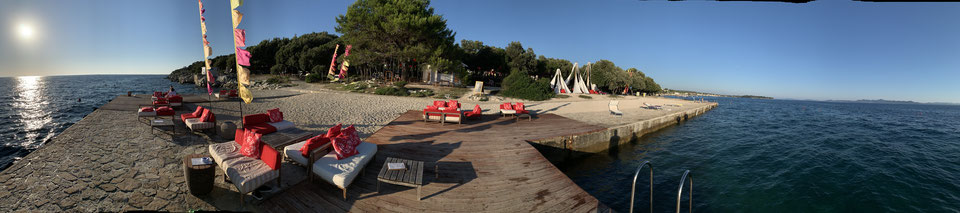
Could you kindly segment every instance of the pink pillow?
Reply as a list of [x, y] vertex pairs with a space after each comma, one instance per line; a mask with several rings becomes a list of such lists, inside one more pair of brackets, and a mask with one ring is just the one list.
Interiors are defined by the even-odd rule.
[[260, 157], [260, 139], [262, 135], [253, 131], [249, 131], [244, 134], [246, 138], [245, 138], [243, 143], [241, 147], [240, 153], [245, 156], [254, 158], [259, 159]]
[[325, 136], [328, 138], [332, 139], [340, 135], [341, 131], [342, 124], [339, 123], [333, 127], [331, 127], [328, 131]]
[[306, 140], [306, 142], [300, 150], [303, 157], [309, 157], [309, 153], [313, 150], [317, 148], [330, 142], [330, 138], [325, 137], [325, 135], [320, 135], [316, 136]]
[[274, 123], [283, 121], [283, 116], [281, 112], [280, 112], [278, 108], [276, 108], [274, 109], [268, 110], [269, 118], [270, 118], [270, 122]]

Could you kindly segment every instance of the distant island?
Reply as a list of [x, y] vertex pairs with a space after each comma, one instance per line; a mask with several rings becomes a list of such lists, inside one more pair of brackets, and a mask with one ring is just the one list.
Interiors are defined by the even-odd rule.
[[772, 97], [761, 96], [753, 95], [726, 95], [709, 93], [692, 91], [683, 90], [669, 89], [663, 89], [662, 94], [665, 95], [688, 96], [700, 96], [723, 97], [743, 98], [758, 99], [775, 99]]

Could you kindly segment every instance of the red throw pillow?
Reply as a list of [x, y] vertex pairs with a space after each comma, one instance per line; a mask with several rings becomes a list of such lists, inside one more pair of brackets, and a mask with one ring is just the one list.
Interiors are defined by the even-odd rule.
[[306, 140], [306, 142], [300, 150], [303, 157], [309, 157], [309, 153], [315, 149], [330, 142], [330, 138], [328, 138], [324, 135], [319, 135], [317, 136], [316, 136]]
[[154, 101], [153, 104], [156, 105], [168, 104], [167, 101], [163, 100], [156, 100], [158, 101]]
[[341, 160], [352, 156], [358, 154], [356, 147], [352, 141], [352, 137], [346, 135], [342, 134], [332, 139], [332, 144], [335, 151], [337, 160]]
[[359, 137], [358, 133], [353, 125], [350, 126], [341, 130], [341, 135], [344, 135], [350, 137], [353, 144], [355, 146], [359, 145], [361, 141]]
[[245, 137], [244, 142], [241, 147], [240, 153], [245, 156], [254, 158], [259, 159], [260, 157], [260, 142], [261, 134], [250, 131], [245, 133]]
[[283, 121], [283, 116], [281, 112], [280, 112], [278, 108], [276, 108], [274, 109], [268, 110], [269, 118], [270, 118], [270, 122], [274, 123]]
[[338, 123], [338, 124], [334, 126], [329, 129], [325, 136], [328, 138], [332, 139], [337, 136], [340, 135], [342, 124]]
[[201, 116], [203, 111], [205, 108], [198, 106], [196, 110], [192, 113], [193, 117], [199, 117]]
[[211, 117], [212, 113], [207, 109], [203, 109], [203, 111], [199, 119], [200, 122], [206, 122]]
[[476, 105], [475, 106], [473, 110], [473, 112], [478, 113], [482, 112], [482, 110], [478, 104]]
[[155, 110], [151, 107], [142, 107], [140, 111], [143, 112], [152, 112]]
[[503, 108], [506, 110], [513, 110], [511, 105], [509, 103], [505, 103]]

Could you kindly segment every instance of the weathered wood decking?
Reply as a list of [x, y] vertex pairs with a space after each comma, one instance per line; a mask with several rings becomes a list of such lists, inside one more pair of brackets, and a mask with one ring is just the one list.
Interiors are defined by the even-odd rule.
[[[495, 115], [486, 115], [479, 120], [467, 121], [460, 125], [423, 122], [419, 111], [409, 111], [364, 140], [378, 145], [377, 157], [364, 169], [364, 173], [348, 187], [348, 199], [344, 200], [338, 188], [321, 180], [313, 182], [305, 181], [261, 203], [258, 208], [265, 212], [301, 212], [305, 211], [332, 212], [352, 211], [357, 212], [583, 212], [608, 211], [606, 207], [578, 186], [525, 141], [595, 131], [603, 128], [551, 114], [537, 115], [532, 121], [501, 118]], [[401, 157], [426, 162], [422, 200], [417, 201], [415, 188], [382, 184], [380, 193], [376, 192], [376, 176], [387, 157]]]

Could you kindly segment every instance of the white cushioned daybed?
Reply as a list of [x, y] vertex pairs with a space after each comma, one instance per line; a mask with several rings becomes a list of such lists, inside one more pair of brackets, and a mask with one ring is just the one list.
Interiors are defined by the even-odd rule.
[[377, 149], [377, 145], [372, 143], [362, 142], [356, 147], [358, 154], [341, 160], [337, 160], [330, 142], [311, 152], [311, 156], [315, 161], [311, 164], [308, 158], [303, 156], [300, 150], [307, 141], [304, 141], [286, 146], [283, 151], [286, 158], [305, 166], [312, 172], [311, 180], [315, 174], [325, 181], [336, 186], [342, 190], [344, 198], [346, 200], [346, 189], [361, 173], [367, 164], [374, 159]]
[[[241, 145], [234, 141], [230, 141], [222, 143], [218, 143], [208, 146], [208, 152], [227, 177], [233, 182], [241, 196], [241, 206], [243, 202], [242, 196], [271, 181], [277, 180], [280, 174], [279, 166], [279, 154], [267, 145], [263, 144], [261, 147], [261, 159], [257, 159], [245, 156], [240, 153]], [[267, 163], [273, 163], [276, 168], [272, 168]]]

